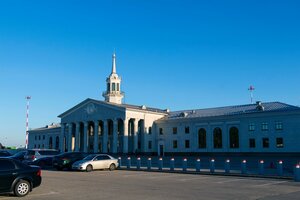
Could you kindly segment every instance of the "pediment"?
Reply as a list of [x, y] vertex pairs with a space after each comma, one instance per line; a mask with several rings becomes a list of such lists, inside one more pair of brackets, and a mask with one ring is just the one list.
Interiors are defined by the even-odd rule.
[[81, 118], [89, 118], [90, 116], [97, 115], [106, 115], [110, 113], [116, 113], [125, 112], [125, 108], [115, 105], [113, 105], [103, 101], [100, 101], [92, 99], [87, 99], [83, 101], [65, 112], [59, 115], [58, 117], [62, 118], [66, 118], [70, 116], [70, 115], [75, 116], [77, 116]]

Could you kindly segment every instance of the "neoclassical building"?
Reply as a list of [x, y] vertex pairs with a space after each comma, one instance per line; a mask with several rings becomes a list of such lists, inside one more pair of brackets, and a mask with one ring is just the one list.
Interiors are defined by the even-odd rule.
[[165, 153], [189, 153], [212, 152], [285, 152], [300, 152], [300, 108], [280, 102], [272, 102], [241, 105], [214, 108], [187, 110], [171, 112], [167, 109], [150, 108], [144, 105], [139, 106], [126, 104], [122, 101], [124, 94], [121, 90], [121, 80], [116, 71], [116, 57], [113, 53], [112, 62], [112, 70], [106, 81], [106, 90], [103, 94], [104, 101], [89, 98], [71, 108], [58, 116], [62, 122], [57, 125], [53, 124], [45, 127], [29, 131], [29, 148], [54, 148], [63, 151], [76, 151], [126, 154], [131, 153], [157, 153], [161, 155]]

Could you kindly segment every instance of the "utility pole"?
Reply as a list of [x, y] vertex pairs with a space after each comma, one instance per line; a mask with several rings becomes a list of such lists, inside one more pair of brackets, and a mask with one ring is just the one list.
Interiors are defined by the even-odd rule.
[[253, 104], [253, 92], [255, 89], [251, 84], [250, 87], [249, 86], [248, 91], [250, 91], [251, 104]]
[[25, 99], [27, 100], [26, 115], [26, 138], [25, 147], [27, 150], [28, 146], [28, 137], [29, 123], [29, 102], [31, 98], [31, 96], [26, 96]]

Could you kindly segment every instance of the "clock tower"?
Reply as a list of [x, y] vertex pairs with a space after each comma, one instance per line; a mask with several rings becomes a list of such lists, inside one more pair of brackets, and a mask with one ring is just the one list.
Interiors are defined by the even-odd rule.
[[122, 100], [124, 96], [124, 94], [125, 93], [121, 92], [121, 79], [116, 72], [116, 57], [115, 52], [112, 56], [112, 71], [108, 78], [107, 76], [106, 83], [107, 87], [105, 92], [103, 92], [103, 97], [104, 97], [106, 102], [114, 103], [118, 104], [122, 104]]

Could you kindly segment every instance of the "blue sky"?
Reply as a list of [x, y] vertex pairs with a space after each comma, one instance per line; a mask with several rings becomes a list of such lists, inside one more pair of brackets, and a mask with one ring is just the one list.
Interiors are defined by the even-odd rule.
[[6, 145], [25, 145], [26, 95], [31, 95], [29, 124], [31, 128], [37, 128], [53, 122], [60, 122], [57, 116], [87, 98], [103, 100], [101, 95], [105, 88], [105, 80], [111, 70], [111, 56], [115, 48], [117, 56], [117, 73], [123, 77], [122, 89], [126, 94], [125, 103], [177, 110], [224, 106], [250, 103], [250, 96], [247, 88], [251, 85], [255, 86], [254, 100], [269, 101], [279, 101], [294, 105], [300, 105], [300, 11], [300, 2], [285, 0], [280, 1], [272, 0], [209, 1], [191, 0], [155, 0], [143, 1], [137, 0], [91, 1], [65, 0], [25, 1], [3, 0], [0, 4], [0, 68], [1, 110], [0, 142]]

